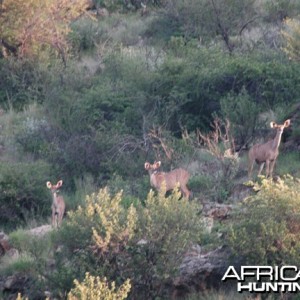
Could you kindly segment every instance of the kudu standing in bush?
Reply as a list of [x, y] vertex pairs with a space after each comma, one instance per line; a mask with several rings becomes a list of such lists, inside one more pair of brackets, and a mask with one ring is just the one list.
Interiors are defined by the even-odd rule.
[[52, 227], [56, 227], [60, 226], [61, 223], [64, 215], [65, 209], [65, 203], [64, 198], [60, 195], [58, 195], [59, 191], [59, 188], [62, 186], [63, 182], [61, 179], [60, 181], [58, 181], [56, 185], [52, 185], [50, 181], [49, 180], [46, 184], [48, 189], [50, 189], [52, 194], [53, 200], [51, 208], [52, 210]]
[[290, 120], [286, 120], [283, 124], [279, 125], [274, 122], [270, 123], [271, 128], [275, 128], [277, 130], [275, 138], [263, 144], [257, 144], [252, 147], [249, 151], [248, 155], [249, 159], [249, 166], [248, 173], [249, 179], [251, 179], [254, 162], [259, 163], [259, 168], [258, 175], [260, 175], [262, 171], [265, 164], [266, 164], [266, 177], [272, 177], [274, 166], [279, 153], [279, 147], [284, 129], [290, 125]]
[[151, 165], [148, 161], [145, 164], [145, 169], [149, 171], [150, 179], [150, 183], [152, 187], [159, 191], [163, 188], [165, 188], [166, 192], [173, 189], [177, 186], [179, 186], [181, 191], [188, 200], [190, 196], [190, 192], [187, 185], [190, 175], [185, 169], [179, 168], [173, 170], [169, 172], [162, 172], [158, 171], [159, 167], [161, 166], [161, 162], [159, 161]]

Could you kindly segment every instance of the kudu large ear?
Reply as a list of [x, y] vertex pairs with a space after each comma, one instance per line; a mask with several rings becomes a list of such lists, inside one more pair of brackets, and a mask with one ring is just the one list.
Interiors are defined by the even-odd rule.
[[61, 180], [59, 180], [56, 185], [57, 188], [61, 187], [63, 183], [63, 181]]
[[272, 128], [276, 128], [278, 125], [273, 121], [271, 122], [270, 123], [270, 127]]
[[290, 119], [286, 120], [284, 123], [284, 127], [286, 127], [290, 126], [291, 121], [290, 120]]
[[145, 162], [144, 167], [147, 171], [148, 170], [150, 169], [150, 163], [149, 162]]
[[50, 181], [47, 181], [46, 185], [48, 189], [51, 189], [52, 185]]
[[161, 161], [157, 161], [159, 162], [155, 162], [154, 165], [155, 169], [158, 169], [161, 165]]

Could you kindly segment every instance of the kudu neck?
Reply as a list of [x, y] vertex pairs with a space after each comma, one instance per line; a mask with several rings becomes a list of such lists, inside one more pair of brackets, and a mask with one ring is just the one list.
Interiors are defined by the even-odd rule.
[[283, 131], [282, 130], [278, 130], [276, 133], [276, 135], [274, 139], [272, 144], [272, 148], [275, 150], [278, 149], [281, 141]]
[[55, 192], [52, 192], [53, 197], [55, 200], [58, 196], [59, 192], [58, 191], [54, 191]]
[[157, 174], [158, 173], [160, 172], [156, 169], [157, 170], [148, 170], [150, 176], [153, 175]]

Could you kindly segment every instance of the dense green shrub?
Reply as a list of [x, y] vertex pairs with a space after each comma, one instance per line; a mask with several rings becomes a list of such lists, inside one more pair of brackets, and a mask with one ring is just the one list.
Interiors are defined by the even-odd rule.
[[[257, 54], [245, 56], [238, 55], [228, 56], [218, 49], [200, 49], [188, 44], [184, 52], [178, 50], [176, 55], [169, 55], [158, 68], [153, 86], [155, 90], [155, 98], [161, 107], [158, 113], [160, 123], [167, 124], [174, 134], [180, 134], [182, 125], [191, 130], [198, 128], [205, 130], [209, 129], [213, 113], [220, 111], [220, 99], [228, 97], [246, 97], [260, 111], [265, 111], [278, 106], [285, 106], [293, 103], [297, 100], [300, 88], [299, 75], [299, 69], [295, 63], [286, 60], [279, 56], [272, 55], [267, 58]], [[248, 111], [242, 111], [243, 115], [247, 115]], [[249, 105], [244, 105], [246, 110]]]
[[137, 297], [144, 299], [163, 293], [164, 284], [175, 275], [180, 261], [185, 251], [192, 243], [200, 240], [202, 232], [202, 223], [201, 218], [198, 214], [200, 210], [197, 204], [183, 199], [179, 200], [180, 192], [175, 192], [167, 198], [162, 194], [155, 196], [152, 191], [143, 205], [131, 206], [127, 208], [122, 205], [122, 197], [120, 193], [111, 198], [106, 188], [97, 194], [93, 194], [86, 199], [86, 205], [69, 214], [69, 218], [58, 233], [57, 242], [64, 245], [64, 250], [57, 254], [57, 271], [52, 274], [57, 289], [61, 292], [72, 287], [73, 279], [83, 280], [85, 272], [107, 277], [111, 281], [115, 281], [119, 284], [129, 278], [132, 284], [132, 293]]
[[[52, 251], [53, 251], [51, 239], [51, 234], [37, 235], [24, 230], [19, 229], [10, 233], [9, 238], [10, 245], [15, 249], [14, 255], [9, 255], [9, 252], [1, 258], [0, 273], [3, 276], [14, 276], [24, 278], [24, 274], [26, 274], [26, 280], [19, 287], [18, 291], [30, 299], [43, 299], [44, 292], [46, 288], [45, 285], [45, 278], [47, 278], [47, 272], [49, 272], [49, 262], [52, 256]], [[10, 291], [4, 291], [3, 299], [10, 298]]]
[[[164, 284], [173, 279], [178, 273], [178, 268], [186, 250], [193, 244], [201, 241], [203, 230], [203, 224], [198, 203], [186, 201], [185, 199], [180, 199], [181, 195], [180, 191], [175, 191], [168, 197], [164, 197], [164, 190], [156, 196], [151, 190], [145, 202], [145, 206], [141, 206], [138, 210], [138, 215], [137, 226], [138, 232], [135, 240], [136, 244], [131, 245], [129, 252], [131, 258], [128, 265], [129, 269], [125, 269], [125, 274], [132, 279], [133, 291], [139, 295], [140, 299], [154, 298], [164, 293]], [[133, 268], [133, 275], [131, 270]]]
[[242, 89], [240, 93], [237, 95], [230, 93], [228, 95], [221, 99], [221, 112], [224, 116], [227, 119], [231, 122], [232, 126], [232, 133], [235, 139], [235, 143], [241, 147], [246, 146], [251, 142], [255, 134], [255, 130], [259, 123], [258, 121], [260, 109], [251, 98], [245, 89]]
[[284, 19], [296, 17], [299, 13], [300, 9], [300, 3], [296, 0], [291, 0], [287, 1], [283, 0], [263, 0], [261, 8], [265, 9], [265, 14], [264, 18], [269, 22], [282, 22]]
[[43, 64], [28, 60], [17, 60], [16, 58], [2, 59], [0, 57], [0, 104], [2, 109], [13, 108], [17, 110], [22, 110], [27, 105], [34, 102], [42, 103], [43, 99], [43, 90], [44, 82], [48, 74], [43, 69]]
[[26, 163], [2, 162], [0, 165], [0, 222], [14, 228], [29, 221], [35, 217], [44, 217], [50, 215], [51, 211], [51, 196], [45, 185], [46, 181], [52, 178], [50, 166], [46, 163], [41, 161]]
[[299, 180], [286, 175], [285, 179], [278, 179], [277, 183], [266, 179], [262, 180], [261, 184], [255, 184], [256, 195], [250, 197], [238, 208], [232, 225], [227, 233], [227, 242], [232, 250], [235, 257], [239, 259], [244, 263], [251, 265], [297, 265], [300, 259], [299, 255], [300, 245], [299, 239], [300, 217], [300, 210], [299, 206], [300, 196], [300, 188]]
[[[178, 150], [174, 152], [177, 156], [176, 161], [185, 159], [190, 153], [188, 148], [173, 137], [180, 138], [184, 127], [190, 132], [198, 128], [205, 131], [209, 130], [213, 114], [220, 111], [230, 118], [233, 126], [236, 130], [237, 140], [245, 141], [253, 131], [254, 120], [259, 112], [292, 104], [296, 101], [300, 91], [299, 70], [293, 62], [283, 61], [282, 57], [271, 55], [266, 58], [257, 54], [245, 57], [240, 55], [228, 56], [216, 47], [211, 49], [199, 48], [193, 42], [185, 44], [183, 39], [178, 38], [172, 40], [164, 55], [154, 53], [151, 59], [146, 47], [143, 51], [129, 50], [121, 47], [113, 49], [103, 57], [104, 68], [101, 73], [97, 73], [92, 76], [74, 65], [70, 66], [63, 71], [50, 68], [47, 84], [43, 89], [45, 95], [44, 106], [46, 117], [34, 124], [34, 130], [27, 123], [23, 133], [17, 135], [23, 151], [33, 153], [35, 158], [45, 159], [55, 166], [59, 173], [72, 180], [90, 173], [99, 183], [110, 178], [113, 172], [129, 179], [142, 174], [143, 170], [142, 166], [147, 155], [153, 156], [153, 148], [159, 141], [149, 139], [148, 133], [154, 128], [160, 128], [169, 133], [167, 141]], [[247, 125], [241, 126], [244, 119], [251, 125], [247, 133], [242, 129]], [[238, 107], [238, 115], [232, 111]]]
[[45, 234], [40, 236], [32, 234], [24, 230], [19, 229], [10, 233], [9, 238], [11, 244], [13, 248], [17, 249], [21, 253], [26, 253], [33, 257], [34, 261], [38, 264], [40, 259], [41, 260], [49, 257], [49, 252], [51, 252], [51, 238], [50, 234]]
[[84, 281], [81, 283], [75, 280], [75, 287], [68, 294], [68, 300], [78, 300], [82, 299], [82, 300], [86, 299], [93, 300], [121, 300], [126, 299], [130, 290], [131, 285], [129, 279], [121, 286], [116, 291], [115, 283], [113, 282], [109, 285], [106, 278], [100, 279], [97, 275], [97, 277], [92, 276], [87, 272]]

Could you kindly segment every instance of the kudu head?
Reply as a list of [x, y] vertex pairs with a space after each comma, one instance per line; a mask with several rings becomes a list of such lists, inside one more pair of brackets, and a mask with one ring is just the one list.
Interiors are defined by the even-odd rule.
[[59, 180], [56, 185], [52, 185], [52, 184], [49, 180], [46, 184], [48, 189], [50, 189], [52, 194], [53, 194], [59, 191], [59, 188], [62, 186], [63, 182], [62, 180]]
[[156, 161], [152, 164], [148, 163], [150, 162], [145, 162], [145, 165], [144, 166], [146, 170], [155, 172], [156, 171], [160, 168], [161, 164], [161, 161]]
[[281, 133], [285, 130], [284, 129], [290, 126], [290, 122], [291, 122], [289, 118], [288, 120], [287, 120], [282, 124], [279, 125], [274, 122], [275, 121], [270, 122], [270, 127], [273, 128], [277, 129], [278, 132]]

